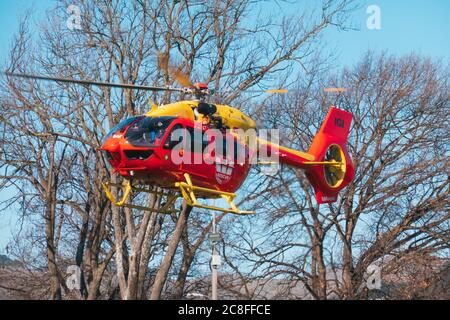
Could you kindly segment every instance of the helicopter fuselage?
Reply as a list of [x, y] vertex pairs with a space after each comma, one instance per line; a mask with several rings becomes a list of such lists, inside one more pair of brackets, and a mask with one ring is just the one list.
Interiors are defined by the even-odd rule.
[[[105, 138], [101, 150], [105, 151], [109, 162], [116, 172], [127, 179], [132, 179], [135, 183], [145, 185], [154, 185], [166, 188], [174, 188], [176, 182], [182, 181], [185, 173], [189, 174], [194, 184], [198, 186], [219, 191], [234, 192], [240, 187], [248, 175], [251, 165], [250, 161], [251, 153], [247, 146], [230, 133], [224, 130], [219, 136], [208, 136], [207, 131], [216, 127], [212, 122], [205, 123], [207, 118], [200, 114], [195, 114], [192, 108], [197, 107], [198, 101], [185, 101], [156, 108], [145, 115], [124, 120], [111, 130]], [[254, 127], [254, 122], [238, 110], [227, 106], [215, 106], [222, 114], [227, 113], [232, 116], [220, 117], [227, 127], [248, 129]], [[219, 152], [218, 148], [208, 148], [208, 145], [213, 145], [217, 139], [222, 139], [220, 144], [221, 148], [229, 147], [229, 141], [233, 141], [233, 152]], [[177, 129], [181, 129], [182, 135], [175, 143], [170, 137]], [[243, 150], [244, 158], [237, 159], [237, 149]], [[195, 142], [201, 146], [196, 148]]]

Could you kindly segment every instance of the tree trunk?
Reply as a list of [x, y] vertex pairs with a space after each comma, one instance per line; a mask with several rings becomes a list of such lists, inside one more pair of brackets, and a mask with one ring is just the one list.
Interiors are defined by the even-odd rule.
[[176, 282], [174, 286], [174, 290], [173, 299], [182, 299], [187, 275], [193, 260], [193, 255], [190, 251], [185, 251], [183, 257], [182, 265], [181, 265]]
[[47, 204], [45, 216], [45, 229], [46, 237], [47, 257], [48, 269], [50, 277], [51, 287], [51, 299], [56, 300], [62, 300], [61, 285], [58, 273], [58, 269], [56, 259], [56, 250], [54, 240], [55, 217], [56, 205], [50, 189], [48, 200], [47, 198]]
[[155, 279], [152, 289], [150, 297], [151, 300], [160, 300], [162, 291], [167, 278], [168, 273], [170, 268], [179, 242], [188, 217], [192, 207], [188, 206], [184, 200], [183, 202], [183, 207], [178, 218], [175, 230], [174, 231], [166, 255], [163, 260], [157, 273]]
[[120, 215], [119, 208], [112, 206], [112, 215], [114, 228], [115, 240], [115, 251], [116, 269], [116, 273], [120, 290], [121, 299], [125, 299], [127, 287], [126, 282], [124, 267], [124, 259], [123, 240], [123, 236], [121, 224], [120, 219]]

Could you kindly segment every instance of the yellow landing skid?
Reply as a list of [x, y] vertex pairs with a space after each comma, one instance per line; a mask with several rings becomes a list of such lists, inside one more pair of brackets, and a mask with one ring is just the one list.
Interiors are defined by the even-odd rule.
[[[171, 193], [156, 191], [132, 186], [131, 182], [128, 179], [125, 184], [102, 183], [102, 186], [108, 199], [115, 205], [121, 207], [125, 207], [140, 210], [163, 213], [165, 214], [177, 212], [174, 208], [173, 205], [179, 195]], [[185, 173], [184, 176], [187, 182], [178, 182], [174, 185], [179, 188], [182, 196], [190, 206], [195, 207], [212, 210], [242, 215], [254, 214], [254, 211], [242, 211], [237, 208], [233, 201], [236, 196], [236, 194], [195, 186], [192, 183], [189, 174]], [[143, 192], [163, 196], [167, 196], [167, 201], [164, 206], [158, 209], [135, 205], [127, 203], [127, 201], [132, 191]], [[230, 207], [231, 208], [224, 208], [216, 206], [202, 204], [198, 201], [194, 191], [200, 191], [204, 193], [220, 197], [226, 200]], [[123, 192], [122, 199], [118, 200], [114, 197], [109, 189], [111, 186], [115, 187], [122, 188]]]
[[[128, 179], [125, 185], [109, 183], [102, 183], [102, 187], [103, 187], [107, 197], [113, 204], [120, 207], [124, 207], [146, 211], [163, 213], [164, 214], [174, 213], [178, 211], [173, 207], [174, 201], [179, 197], [175, 194], [167, 193], [132, 186], [131, 182]], [[156, 209], [142, 206], [134, 205], [127, 203], [127, 199], [132, 191], [143, 192], [149, 193], [154, 195], [167, 196], [167, 200], [165, 204], [160, 208]], [[118, 187], [123, 189], [123, 195], [121, 200], [116, 200], [112, 194], [109, 189], [110, 186]]]
[[[247, 215], [254, 214], [254, 211], [243, 211], [239, 210], [233, 202], [233, 200], [237, 194], [225, 192], [212, 189], [195, 186], [193, 185], [191, 180], [189, 174], [185, 173], [184, 176], [187, 182], [177, 182], [175, 185], [180, 188], [181, 194], [189, 206], [212, 210], [241, 215]], [[219, 196], [226, 200], [230, 207], [231, 208], [224, 208], [215, 206], [207, 205], [199, 203], [195, 194], [195, 191], [199, 191], [216, 196]]]

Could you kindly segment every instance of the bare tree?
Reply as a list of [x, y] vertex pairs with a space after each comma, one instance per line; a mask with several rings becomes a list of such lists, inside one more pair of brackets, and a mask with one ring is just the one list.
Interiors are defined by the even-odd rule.
[[[1, 137], [3, 146], [0, 159], [2, 188], [13, 188], [19, 195], [10, 199], [10, 203], [21, 203], [24, 220], [37, 228], [45, 222], [45, 238], [37, 238], [46, 248], [48, 276], [51, 284], [50, 298], [69, 297], [62, 268], [73, 263], [82, 269], [79, 298], [94, 299], [113, 296], [117, 291], [122, 299], [147, 298], [161, 298], [180, 244], [185, 252], [179, 271], [175, 297], [181, 298], [194, 256], [203, 243], [210, 224], [198, 225], [198, 238], [189, 243], [188, 225], [194, 219], [187, 209], [171, 217], [111, 206], [101, 191], [101, 181], [121, 182], [111, 173], [105, 158], [97, 149], [107, 131], [121, 119], [147, 111], [147, 92], [79, 87], [70, 84], [15, 80], [3, 77], [1, 85]], [[306, 12], [279, 19], [272, 17], [254, 19], [252, 12], [258, 9], [258, 2], [232, 0], [196, 2], [180, 1], [99, 1], [80, 1], [81, 15], [81, 30], [69, 30], [66, 25], [68, 1], [59, 1], [39, 28], [39, 44], [34, 46], [25, 20], [12, 49], [6, 68], [10, 71], [44, 74], [125, 83], [168, 84], [182, 81], [158, 68], [157, 57], [160, 52], [173, 58], [181, 73], [188, 73], [192, 80], [203, 80], [217, 89], [232, 89], [236, 92], [227, 97], [227, 101], [242, 102], [241, 90], [256, 86], [270, 86], [275, 76], [286, 80], [295, 64], [308, 67], [322, 31], [329, 26], [343, 26], [354, 1], [349, 0], [323, 1], [316, 15]], [[133, 200], [156, 207], [163, 199], [137, 197]], [[150, 95], [155, 102], [167, 102], [178, 97], [155, 94]], [[152, 266], [159, 271], [152, 274]]]
[[[447, 66], [416, 56], [395, 58], [384, 55], [376, 56], [370, 53], [352, 69], [345, 69], [335, 77], [316, 73], [299, 84], [298, 91], [289, 96], [270, 101], [264, 110], [265, 123], [284, 129], [285, 137], [305, 151], [330, 105], [336, 105], [352, 112], [354, 117], [348, 145], [356, 168], [356, 178], [344, 191], [336, 204], [319, 206], [315, 204], [313, 192], [300, 171], [283, 169], [275, 178], [257, 174], [251, 184], [261, 191], [261, 196], [251, 200], [260, 211], [265, 222], [259, 231], [252, 223], [246, 223], [229, 238], [230, 257], [235, 263], [240, 256], [252, 274], [264, 278], [284, 277], [292, 283], [292, 288], [287, 288], [286, 296], [292, 297], [293, 288], [302, 287], [315, 299], [337, 298], [354, 299], [363, 297], [368, 267], [388, 255], [400, 260], [404, 255], [426, 253], [430, 255], [448, 254], [449, 176], [445, 165], [448, 161], [449, 87], [449, 72]], [[347, 92], [331, 96], [323, 90], [327, 87], [347, 87]]]

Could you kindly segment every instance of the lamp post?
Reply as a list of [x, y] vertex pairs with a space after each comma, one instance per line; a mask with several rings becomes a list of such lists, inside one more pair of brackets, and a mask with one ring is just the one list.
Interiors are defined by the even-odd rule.
[[212, 215], [212, 228], [211, 232], [209, 236], [209, 240], [211, 241], [212, 251], [211, 267], [212, 285], [212, 291], [211, 300], [217, 300], [218, 298], [217, 290], [218, 278], [218, 268], [221, 264], [221, 260], [220, 256], [216, 250], [216, 245], [221, 239], [220, 234], [216, 231], [216, 225], [215, 214], [213, 210]]

